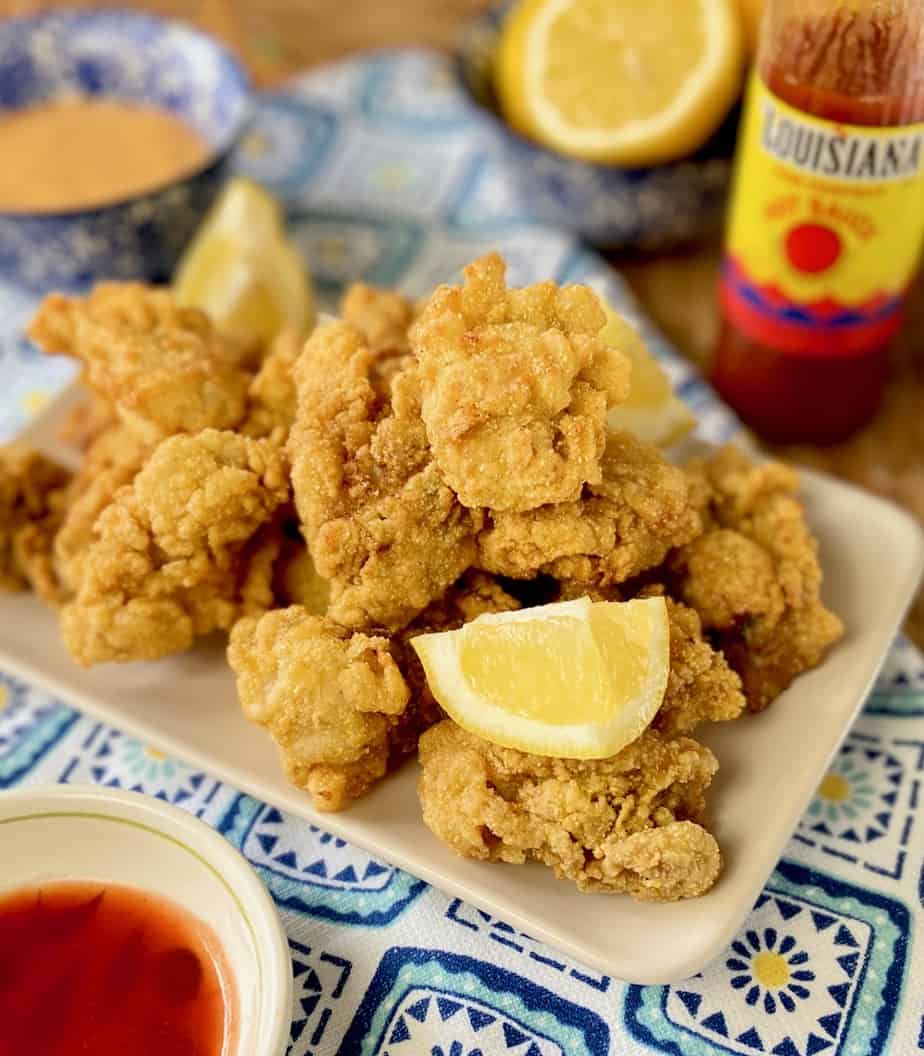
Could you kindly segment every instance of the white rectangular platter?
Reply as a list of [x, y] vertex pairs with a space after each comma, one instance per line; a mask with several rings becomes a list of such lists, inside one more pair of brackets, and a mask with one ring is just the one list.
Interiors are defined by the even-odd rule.
[[[896, 507], [824, 476], [805, 473], [803, 495], [810, 522], [820, 541], [826, 601], [846, 622], [847, 634], [821, 667], [803, 676], [764, 714], [703, 730], [697, 735], [715, 751], [722, 767], [710, 793], [710, 825], [723, 850], [726, 868], [716, 887], [702, 898], [670, 904], [637, 903], [626, 897], [582, 894], [539, 865], [505, 866], [462, 860], [430, 834], [422, 822], [415, 791], [417, 767], [412, 761], [344, 814], [318, 814], [307, 796], [284, 780], [269, 737], [243, 720], [237, 703], [233, 679], [223, 659], [224, 640], [210, 639], [188, 654], [152, 664], [106, 665], [83, 671], [72, 662], [61, 644], [54, 614], [28, 594], [0, 594], [0, 666], [81, 709], [194, 764], [249, 793], [341, 837], [620, 980], [644, 984], [672, 982], [696, 973], [724, 949], [755, 901], [870, 688], [914, 592], [924, 566], [924, 541], [915, 521]], [[31, 443], [53, 451], [54, 422], [70, 397], [65, 397], [29, 430]]]

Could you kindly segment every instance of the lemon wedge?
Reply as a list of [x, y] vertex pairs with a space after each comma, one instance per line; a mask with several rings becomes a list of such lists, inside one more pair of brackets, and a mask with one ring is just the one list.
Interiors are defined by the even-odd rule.
[[626, 400], [610, 409], [607, 415], [607, 424], [610, 429], [629, 432], [646, 442], [661, 447], [667, 447], [683, 438], [697, 425], [696, 418], [685, 404], [674, 394], [669, 378], [635, 329], [606, 303], [601, 301], [607, 320], [599, 338], [624, 353], [632, 363], [630, 391]]
[[740, 17], [732, 0], [523, 0], [509, 14], [501, 32], [495, 67], [496, 89], [504, 113], [513, 126], [556, 151], [591, 161], [621, 166], [647, 166], [682, 157], [701, 146], [722, 120], [739, 92], [744, 50]]
[[302, 257], [286, 237], [283, 209], [273, 196], [248, 179], [233, 179], [212, 208], [180, 262], [173, 281], [174, 291], [179, 303], [204, 309], [218, 328], [245, 344], [268, 342], [287, 326], [304, 333], [314, 320], [314, 304], [310, 278]]
[[669, 673], [669, 625], [666, 605], [662, 596], [623, 603], [593, 602], [586, 598], [511, 612], [483, 615], [458, 630], [416, 636], [411, 642], [424, 667], [431, 691], [447, 713], [463, 728], [497, 744], [547, 756], [600, 759], [615, 754], [644, 731], [661, 705]]

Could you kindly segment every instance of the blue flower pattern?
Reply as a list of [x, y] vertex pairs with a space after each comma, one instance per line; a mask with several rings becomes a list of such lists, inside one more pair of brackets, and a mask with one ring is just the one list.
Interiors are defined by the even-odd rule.
[[134, 739], [126, 739], [122, 748], [122, 760], [126, 771], [131, 777], [149, 782], [170, 781], [177, 775], [179, 764], [159, 750]]
[[809, 954], [797, 946], [797, 940], [791, 935], [779, 936], [774, 928], [765, 928], [761, 934], [750, 928], [742, 940], [734, 940], [731, 949], [735, 955], [725, 961], [726, 968], [735, 973], [730, 980], [730, 985], [737, 990], [746, 987], [745, 999], [748, 1005], [756, 1005], [762, 996], [764, 1008], [768, 1015], [773, 1015], [780, 1009], [790, 1012], [795, 1012], [797, 1000], [806, 1000], [811, 994], [806, 984], [815, 981], [815, 974], [807, 965]]
[[857, 865], [877, 875], [901, 878], [915, 834], [920, 780], [917, 775], [920, 751], [915, 741], [906, 739], [888, 741], [868, 730], [865, 721], [851, 732], [822, 780], [794, 836], [795, 840], [828, 856]]
[[841, 755], [823, 780], [816, 795], [808, 809], [808, 816], [822, 819], [830, 825], [845, 821], [851, 822], [872, 806], [876, 793], [874, 780], [870, 772], [854, 757]]

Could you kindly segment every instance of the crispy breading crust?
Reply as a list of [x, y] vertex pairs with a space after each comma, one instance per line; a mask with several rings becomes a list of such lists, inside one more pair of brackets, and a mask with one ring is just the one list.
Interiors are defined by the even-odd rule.
[[803, 671], [818, 664], [829, 647], [843, 635], [843, 624], [820, 600], [822, 573], [817, 557], [817, 543], [807, 525], [798, 497], [798, 477], [794, 470], [775, 462], [754, 463], [740, 450], [728, 446], [705, 459], [696, 460], [688, 466], [693, 492], [699, 496], [707, 531], [674, 554], [669, 561], [671, 589], [700, 614], [704, 628], [716, 632], [724, 653], [741, 676], [750, 710], [762, 711]]
[[57, 293], [45, 297], [27, 332], [47, 353], [72, 356], [84, 363], [84, 381], [96, 394], [112, 405], [121, 420], [149, 445], [178, 432], [193, 433], [208, 427], [227, 429], [237, 426], [244, 417], [250, 374], [241, 367], [242, 349], [218, 333], [205, 314], [197, 309], [178, 307], [170, 292], [136, 283], [101, 283], [86, 298], [71, 298]]
[[587, 486], [580, 500], [546, 506], [523, 513], [489, 512], [485, 529], [478, 536], [479, 566], [494, 573], [515, 578], [531, 578], [540, 573], [588, 586], [604, 587], [617, 584], [663, 561], [669, 550], [694, 538], [700, 531], [701, 521], [690, 500], [688, 485], [683, 471], [669, 464], [656, 449], [637, 440], [628, 433], [610, 433], [601, 466], [603, 476], [599, 484]]
[[318, 810], [339, 811], [367, 790], [391, 768], [416, 750], [419, 734], [443, 715], [429, 688], [421, 665], [409, 643], [416, 634], [454, 628], [482, 613], [514, 609], [518, 604], [487, 576], [475, 573], [463, 578], [438, 602], [426, 610], [410, 628], [394, 636], [354, 632], [299, 605], [240, 620], [232, 630], [227, 658], [237, 677], [238, 693], [246, 717], [267, 728], [279, 748], [288, 779], [310, 793]]
[[109, 402], [89, 392], [85, 399], [75, 405], [62, 419], [56, 430], [57, 438], [63, 443], [81, 452], [87, 451], [94, 442], [117, 422], [117, 415]]
[[606, 410], [627, 397], [631, 367], [627, 358], [597, 337], [606, 319], [595, 293], [585, 286], [559, 287], [551, 281], [520, 289], [505, 287], [505, 263], [495, 252], [465, 267], [462, 287], [438, 286], [409, 333], [420, 366], [422, 415], [435, 461], [464, 506], [514, 511], [530, 510], [545, 504], [576, 500], [585, 484], [599, 484], [606, 433]]
[[294, 370], [299, 397], [298, 412], [289, 439], [295, 501], [317, 571], [331, 582], [331, 617], [347, 626], [399, 629], [441, 595], [475, 560], [475, 533], [482, 523], [480, 514], [463, 508], [431, 460], [419, 411], [419, 392], [414, 365], [404, 367], [383, 383], [376, 371], [378, 361], [355, 329], [341, 322], [318, 327], [299, 357]]
[[117, 491], [132, 481], [150, 454], [150, 446], [140, 441], [130, 429], [118, 423], [105, 430], [93, 440], [69, 486], [61, 522], [53, 541], [53, 566], [61, 602], [73, 596], [81, 580], [83, 563], [93, 539], [93, 529], [99, 515], [112, 501]]
[[278, 746], [289, 781], [309, 792], [319, 810], [338, 810], [363, 793], [386, 772], [389, 753], [388, 731], [403, 713], [411, 697], [387, 638], [353, 633], [327, 619], [310, 614], [297, 606], [238, 621], [232, 630], [227, 658], [237, 677], [238, 691], [244, 713], [250, 720], [266, 727]]
[[65, 496], [71, 475], [65, 468], [24, 444], [16, 443], [0, 447], [0, 590], [18, 590], [30, 587], [53, 604], [58, 597], [51, 556], [53, 540], [63, 513]]
[[[667, 735], [687, 734], [706, 722], [728, 721], [740, 717], [746, 706], [739, 676], [730, 668], [724, 655], [704, 639], [700, 619], [694, 610], [668, 597], [666, 601], [670, 626], [670, 670], [663, 702], [652, 726]], [[642, 596], [650, 596], [651, 591], [645, 591]]]
[[[252, 440], [230, 432], [206, 430], [196, 435], [170, 437], [159, 445], [130, 484], [121, 488], [99, 515], [93, 528], [94, 538], [80, 564], [80, 579], [75, 598], [62, 610], [62, 635], [74, 659], [84, 666], [99, 662], [154, 659], [188, 648], [196, 636], [218, 629], [227, 629], [248, 606], [248, 598], [268, 598], [268, 587], [257, 592], [248, 560], [250, 542], [289, 496], [285, 459], [278, 446], [267, 440]], [[265, 569], [268, 584], [272, 569]]]
[[288, 329], [283, 331], [273, 340], [248, 389], [247, 395], [248, 401], [247, 415], [239, 430], [247, 436], [259, 437], [275, 435], [280, 441], [286, 437], [294, 419], [296, 407], [296, 390], [292, 371], [296, 360], [304, 344], [304, 337], [296, 330]]
[[666, 901], [703, 894], [716, 880], [722, 865], [716, 840], [701, 827], [705, 792], [718, 766], [712, 752], [687, 737], [669, 741], [651, 729], [613, 758], [597, 760], [566, 760], [533, 755], [490, 744], [445, 719], [421, 737], [419, 758], [422, 770], [418, 786], [425, 821], [432, 831], [463, 857], [520, 864], [532, 858], [550, 866], [559, 877], [573, 880], [581, 890], [630, 893], [635, 898]]
[[414, 317], [414, 306], [412, 302], [397, 292], [374, 287], [361, 282], [350, 284], [345, 292], [340, 305], [341, 318], [361, 334], [367, 347], [376, 355], [382, 354], [403, 355], [410, 351], [408, 331]]

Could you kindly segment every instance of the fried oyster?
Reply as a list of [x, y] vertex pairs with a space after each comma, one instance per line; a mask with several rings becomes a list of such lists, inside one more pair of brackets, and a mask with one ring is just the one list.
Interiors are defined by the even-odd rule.
[[710, 750], [688, 738], [666, 739], [651, 729], [610, 759], [592, 760], [555, 759], [503, 748], [468, 733], [447, 719], [424, 734], [420, 743], [421, 774], [418, 787], [425, 823], [441, 839], [463, 857], [519, 864], [535, 859], [551, 867], [557, 876], [574, 881], [580, 890], [625, 893], [641, 899], [668, 901], [702, 894], [715, 882], [722, 865], [717, 841], [702, 827], [706, 790], [718, 767]]
[[755, 463], [739, 450], [727, 447], [688, 466], [693, 489], [698, 497], [707, 531], [672, 555], [669, 564], [673, 592], [698, 613], [705, 629], [716, 634], [720, 646], [741, 677], [750, 710], [762, 711], [802, 672], [818, 664], [829, 647], [843, 635], [843, 624], [824, 604], [820, 596], [822, 573], [817, 557], [817, 542], [809, 530], [798, 495], [798, 475], [778, 462]]
[[505, 264], [498, 254], [490, 254], [465, 268], [463, 286], [441, 286], [431, 295], [409, 335], [419, 366], [422, 416], [433, 455], [446, 481], [467, 508], [488, 507], [500, 511], [522, 511], [577, 499], [584, 485], [602, 481], [601, 461], [606, 442], [606, 410], [627, 397], [631, 367], [627, 357], [598, 338], [606, 319], [596, 295], [587, 287], [543, 283], [517, 290], [505, 287]]
[[416, 748], [419, 735], [442, 715], [429, 689], [421, 666], [409, 642], [417, 633], [453, 629], [483, 613], [516, 609], [517, 602], [486, 576], [475, 574], [464, 577], [405, 630], [396, 634], [355, 632], [300, 605], [241, 620], [232, 630], [227, 659], [237, 677], [238, 694], [246, 718], [268, 729], [279, 750], [289, 780], [309, 792], [318, 810], [338, 811], [360, 796]]

